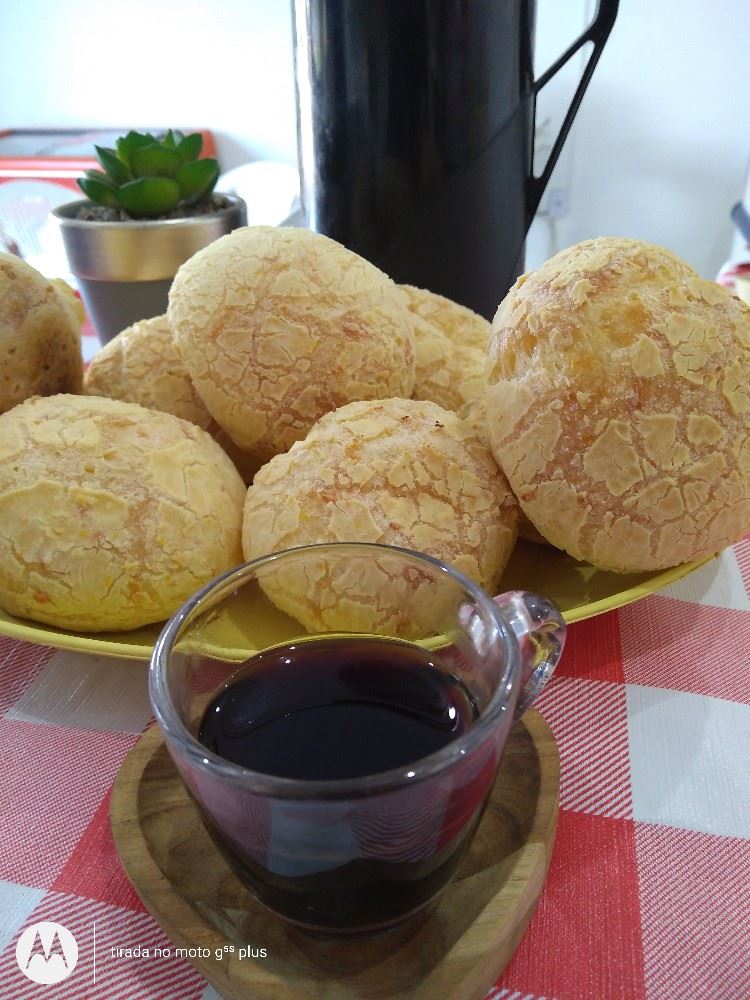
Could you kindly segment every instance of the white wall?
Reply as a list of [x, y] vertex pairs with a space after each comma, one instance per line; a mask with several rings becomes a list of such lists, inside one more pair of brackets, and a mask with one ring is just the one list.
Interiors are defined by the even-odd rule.
[[[548, 252], [596, 235], [627, 235], [670, 246], [706, 277], [714, 278], [733, 241], [729, 209], [741, 197], [750, 149], [750, 61], [747, 50], [747, 0], [657, 0], [621, 0], [617, 21], [576, 120], [570, 159], [569, 214], [556, 221], [552, 240], [539, 220], [529, 242], [527, 266], [547, 257]], [[555, 0], [542, 0], [539, 6], [541, 31], [543, 6]], [[562, 5], [580, 6], [576, 0], [562, 0]]]
[[0, 127], [84, 126], [207, 127], [218, 133], [220, 158], [225, 169], [255, 158], [279, 159], [296, 165], [296, 134], [290, 5], [289, 0], [0, 0]]
[[[742, 192], [750, 144], [749, 65], [746, 44], [747, 0], [621, 0], [619, 17], [574, 127], [573, 141], [551, 183], [565, 193], [570, 211], [552, 223], [537, 220], [530, 235], [527, 264], [533, 266], [556, 249], [581, 239], [603, 234], [636, 236], [672, 247], [709, 278], [728, 254], [732, 236], [729, 208]], [[205, 125], [217, 133], [224, 168], [258, 157], [296, 162], [296, 148], [290, 4], [285, 0], [0, 0], [0, 126]], [[539, 69], [579, 31], [594, 0], [538, 0]], [[545, 95], [544, 116], [562, 111], [565, 93]], [[575, 74], [572, 69], [563, 83], [572, 90]]]

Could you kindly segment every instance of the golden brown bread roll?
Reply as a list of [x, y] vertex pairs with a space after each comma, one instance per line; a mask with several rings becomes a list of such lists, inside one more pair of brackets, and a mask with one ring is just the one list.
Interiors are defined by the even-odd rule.
[[[496, 587], [516, 539], [516, 510], [506, 481], [485, 445], [457, 415], [431, 402], [395, 399], [352, 403], [320, 419], [305, 439], [261, 468], [248, 492], [243, 518], [243, 551], [247, 559], [285, 548], [317, 542], [342, 541], [377, 542], [422, 551], [447, 562], [490, 591]], [[345, 628], [350, 611], [353, 622], [378, 621], [376, 580], [359, 581], [334, 596], [334, 585], [322, 582], [307, 593], [305, 581], [290, 581], [280, 606], [308, 624]]]
[[214, 421], [194, 388], [176, 345], [166, 315], [142, 320], [125, 329], [99, 350], [90, 363], [84, 375], [84, 392], [89, 395], [104, 396], [173, 414], [208, 430]]
[[0, 253], [0, 413], [5, 412], [32, 395], [48, 395], [60, 392], [79, 393], [82, 387], [83, 371], [80, 330], [84, 318], [82, 306], [70, 288], [61, 280], [49, 281], [24, 261], [12, 254]]
[[415, 315], [412, 320], [415, 343], [416, 373], [412, 399], [431, 401], [456, 412], [483, 393], [485, 389], [484, 371], [487, 353], [468, 347], [458, 348], [434, 325]]
[[456, 346], [467, 346], [486, 353], [491, 334], [491, 325], [488, 320], [464, 306], [436, 293], [415, 286], [403, 284], [398, 286], [407, 296], [410, 311], [438, 328]]
[[209, 411], [239, 447], [267, 458], [286, 449], [303, 437], [320, 416], [351, 400], [411, 394], [414, 382], [414, 341], [408, 312], [395, 284], [376, 267], [326, 237], [301, 229], [258, 226], [238, 229], [201, 250], [180, 268], [170, 291], [168, 318], [190, 377]]
[[416, 352], [415, 384], [411, 395], [413, 399], [430, 400], [446, 408], [458, 412], [469, 403], [484, 395], [486, 354], [491, 330], [489, 322], [470, 310], [437, 294], [409, 285], [401, 285], [412, 317]]
[[244, 484], [228, 457], [210, 436], [190, 422], [133, 404], [96, 397], [59, 395], [29, 400], [0, 416], [0, 604], [9, 613], [64, 628], [94, 631], [129, 629], [164, 619], [206, 581], [241, 561], [240, 537]]
[[195, 389], [175, 342], [167, 317], [163, 315], [139, 321], [122, 331], [99, 350], [90, 363], [84, 375], [84, 394], [113, 398], [169, 413], [190, 421], [210, 433], [229, 455], [247, 484], [251, 481], [260, 464], [255, 458], [239, 449], [213, 419]]
[[544, 537], [576, 558], [619, 572], [655, 570], [708, 555], [738, 540], [750, 527], [750, 392], [747, 375], [750, 358], [750, 309], [721, 287], [703, 279], [671, 252], [634, 239], [604, 238], [583, 242], [556, 255], [538, 270], [519, 278], [497, 310], [489, 353], [487, 411], [489, 442], [525, 512]]
[[86, 319], [86, 313], [83, 303], [70, 285], [60, 278], [53, 278], [48, 280], [58, 293], [62, 301], [64, 307], [68, 312], [73, 326], [79, 333]]
[[[460, 417], [466, 421], [474, 430], [478, 437], [489, 447], [489, 439], [487, 431], [487, 417], [486, 394], [466, 404], [458, 412]], [[533, 525], [514, 496], [518, 511], [518, 538], [546, 546], [550, 544]]]

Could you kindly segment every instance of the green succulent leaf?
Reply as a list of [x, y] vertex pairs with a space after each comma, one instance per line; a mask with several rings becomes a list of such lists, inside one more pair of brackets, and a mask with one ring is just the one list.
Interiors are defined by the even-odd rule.
[[181, 158], [176, 150], [155, 143], [132, 150], [130, 157], [131, 169], [136, 176], [145, 177], [166, 177], [171, 178], [175, 177], [182, 163]]
[[170, 211], [178, 205], [181, 197], [180, 186], [174, 179], [167, 177], [152, 176], [139, 178], [124, 185], [118, 191], [119, 200], [121, 204], [129, 214], [135, 217], [155, 217]]
[[174, 129], [169, 129], [164, 137], [161, 141], [162, 144], [170, 148], [177, 148], [184, 138], [184, 134], [180, 130]]
[[133, 179], [129, 170], [119, 158], [115, 150], [105, 147], [95, 146], [97, 157], [107, 175], [111, 178], [115, 185], [123, 184]]
[[181, 140], [177, 147], [177, 151], [183, 163], [187, 163], [197, 159], [202, 149], [203, 140], [200, 133], [192, 133]]
[[130, 159], [132, 152], [139, 148], [153, 144], [156, 140], [148, 134], [144, 134], [131, 130], [127, 135], [118, 139], [116, 145], [118, 159], [129, 169], [131, 169]]
[[129, 151], [126, 137], [119, 137], [116, 141], [116, 154], [118, 158], [123, 164], [127, 168], [129, 169]]
[[106, 174], [100, 170], [96, 169], [87, 169], [85, 172], [85, 177], [105, 183], [109, 186], [113, 186], [111, 178]]
[[113, 207], [117, 208], [122, 207], [116, 190], [110, 184], [93, 177], [87, 177], [78, 179], [77, 183], [83, 192], [89, 199], [97, 204], [107, 207]]
[[207, 198], [213, 189], [219, 176], [219, 165], [215, 159], [199, 159], [203, 144], [202, 135], [196, 132], [186, 135], [176, 129], [169, 129], [159, 140], [151, 133], [132, 130], [117, 139], [115, 149], [97, 146], [96, 151], [102, 170], [86, 170], [85, 177], [78, 181], [81, 190], [97, 204], [123, 208], [133, 217], [155, 217], [168, 213], [179, 204], [194, 205]]
[[197, 203], [209, 195], [215, 185], [219, 175], [219, 166], [216, 160], [207, 158], [183, 164], [180, 168], [176, 178], [182, 193], [182, 200], [189, 206]]

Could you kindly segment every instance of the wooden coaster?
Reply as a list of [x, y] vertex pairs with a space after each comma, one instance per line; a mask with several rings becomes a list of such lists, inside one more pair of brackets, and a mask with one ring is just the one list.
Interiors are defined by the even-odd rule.
[[[178, 948], [210, 949], [210, 957], [189, 958], [201, 974], [229, 1000], [329, 1000], [390, 1000], [399, 996], [427, 1000], [481, 1000], [510, 959], [533, 913], [547, 870], [557, 822], [559, 787], [559, 756], [551, 731], [538, 713], [530, 709], [511, 731], [488, 807], [460, 870], [429, 915], [404, 927], [368, 938], [323, 939], [306, 935], [285, 924], [262, 907], [231, 871], [206, 832], [155, 726], [146, 733], [125, 760], [114, 783], [110, 814], [115, 843], [126, 871], [143, 902]], [[240, 957], [240, 947], [250, 956], [265, 948], [264, 957]], [[220, 960], [214, 954], [231, 945]]]

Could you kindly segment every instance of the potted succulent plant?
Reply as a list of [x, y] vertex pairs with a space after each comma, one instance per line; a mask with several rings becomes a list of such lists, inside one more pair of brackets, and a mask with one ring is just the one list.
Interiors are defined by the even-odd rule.
[[89, 170], [78, 182], [86, 198], [57, 207], [53, 212], [60, 226], [70, 269], [76, 277], [85, 306], [103, 343], [135, 321], [165, 313], [170, 283], [180, 265], [205, 245], [246, 223], [246, 208], [242, 199], [213, 191], [220, 171], [216, 159], [201, 158], [202, 140], [200, 133], [186, 134], [170, 129], [162, 138], [132, 130], [117, 140], [115, 148], [95, 147], [101, 170]]

